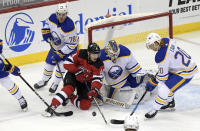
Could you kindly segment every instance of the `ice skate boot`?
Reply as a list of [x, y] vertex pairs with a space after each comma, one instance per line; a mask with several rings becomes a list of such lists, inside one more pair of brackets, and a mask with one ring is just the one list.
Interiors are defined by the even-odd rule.
[[29, 109], [28, 108], [27, 106], [28, 106], [26, 101], [24, 97], [22, 96], [19, 100], [18, 99], [20, 106], [22, 110], [23, 111], [25, 112]]
[[47, 108], [44, 112], [43, 114], [42, 112], [42, 116], [47, 117], [52, 117], [53, 115], [54, 109], [56, 109], [52, 107], [54, 106], [51, 106]]
[[55, 93], [57, 89], [58, 85], [59, 84], [54, 84], [53, 82], [50, 88], [49, 89], [50, 94], [51, 93]]
[[34, 88], [37, 89], [39, 89], [47, 85], [48, 81], [46, 81], [42, 80], [34, 84]]
[[171, 102], [168, 102], [168, 104], [161, 107], [161, 110], [165, 110], [174, 111], [175, 109], [175, 102], [174, 97]]

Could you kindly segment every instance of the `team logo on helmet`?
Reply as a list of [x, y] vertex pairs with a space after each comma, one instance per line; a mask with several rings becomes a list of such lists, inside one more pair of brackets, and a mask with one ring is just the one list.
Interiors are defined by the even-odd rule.
[[5, 40], [10, 49], [17, 52], [21, 52], [27, 49], [32, 43], [35, 35], [35, 31], [32, 28], [32, 27], [34, 23], [32, 19], [28, 14], [24, 13], [19, 13], [15, 14], [9, 19], [5, 29]]
[[111, 79], [116, 79], [121, 75], [123, 71], [121, 67], [117, 65], [115, 65], [111, 67], [108, 72], [109, 77], [113, 78]]

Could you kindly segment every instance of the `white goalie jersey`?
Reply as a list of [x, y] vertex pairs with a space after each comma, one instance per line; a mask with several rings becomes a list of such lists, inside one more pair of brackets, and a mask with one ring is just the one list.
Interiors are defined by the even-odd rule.
[[108, 85], [109, 85], [114, 88], [119, 88], [123, 87], [127, 80], [128, 75], [131, 74], [134, 76], [135, 75], [142, 70], [141, 66], [140, 65], [137, 61], [133, 56], [130, 50], [124, 46], [123, 45], [119, 45], [120, 52], [118, 57], [116, 63], [114, 63], [110, 60], [105, 51], [106, 50], [101, 50], [101, 54], [100, 58], [104, 63], [104, 77]]

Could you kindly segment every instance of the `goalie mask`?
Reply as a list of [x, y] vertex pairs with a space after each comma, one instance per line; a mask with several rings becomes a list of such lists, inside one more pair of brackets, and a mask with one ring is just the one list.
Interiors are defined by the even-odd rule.
[[116, 61], [119, 55], [120, 51], [119, 47], [115, 41], [113, 40], [111, 40], [107, 42], [104, 48], [105, 52], [107, 53], [107, 57], [108, 57], [113, 61], [111, 62], [116, 63]]

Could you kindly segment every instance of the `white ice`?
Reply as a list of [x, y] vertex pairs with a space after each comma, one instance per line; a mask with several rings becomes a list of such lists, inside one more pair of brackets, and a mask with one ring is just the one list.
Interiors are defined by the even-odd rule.
[[[0, 87], [0, 131], [69, 131], [123, 131], [123, 125], [106, 125], [103, 120], [96, 106], [92, 106], [90, 110], [86, 111], [82, 111], [76, 108], [71, 104], [64, 107], [60, 107], [57, 111], [67, 111], [71, 110], [74, 111], [74, 115], [67, 117], [58, 117], [46, 118], [40, 115], [46, 107], [42, 101], [36, 96], [22, 80], [18, 77], [11, 76], [14, 81], [18, 84], [23, 94], [27, 100], [29, 108], [28, 112], [23, 112], [21, 111], [18, 103], [13, 96], [12, 97], [4, 87]], [[159, 112], [155, 118], [150, 120], [145, 120], [144, 115], [151, 107], [152, 100], [140, 105], [134, 115], [138, 115], [140, 126], [139, 131], [200, 131], [200, 99], [200, 78], [198, 73], [198, 76], [192, 80], [190, 84], [184, 87], [177, 91], [175, 95], [176, 103], [176, 111], [172, 112]], [[193, 42], [186, 42], [182, 40], [177, 40], [177, 44], [185, 49], [192, 57], [196, 62], [199, 67], [200, 65], [199, 53], [200, 47], [200, 39], [199, 37], [200, 31], [177, 36], [175, 37], [180, 38]], [[153, 52], [146, 49], [144, 44], [135, 44], [127, 46], [132, 50], [134, 55], [144, 68], [149, 69], [156, 69], [153, 58]], [[41, 78], [44, 62], [29, 65], [21, 66], [22, 76], [28, 81], [31, 86]], [[116, 106], [105, 105], [100, 107], [102, 110], [107, 120], [114, 118], [118, 119], [122, 119], [132, 111], [134, 105], [129, 109], [123, 109]], [[49, 104], [53, 96], [49, 94], [48, 90], [50, 85], [52, 81], [50, 81], [48, 85], [42, 89], [37, 91]], [[96, 110], [97, 116], [93, 117], [91, 113]], [[61, 83], [57, 91], [61, 90]]]

